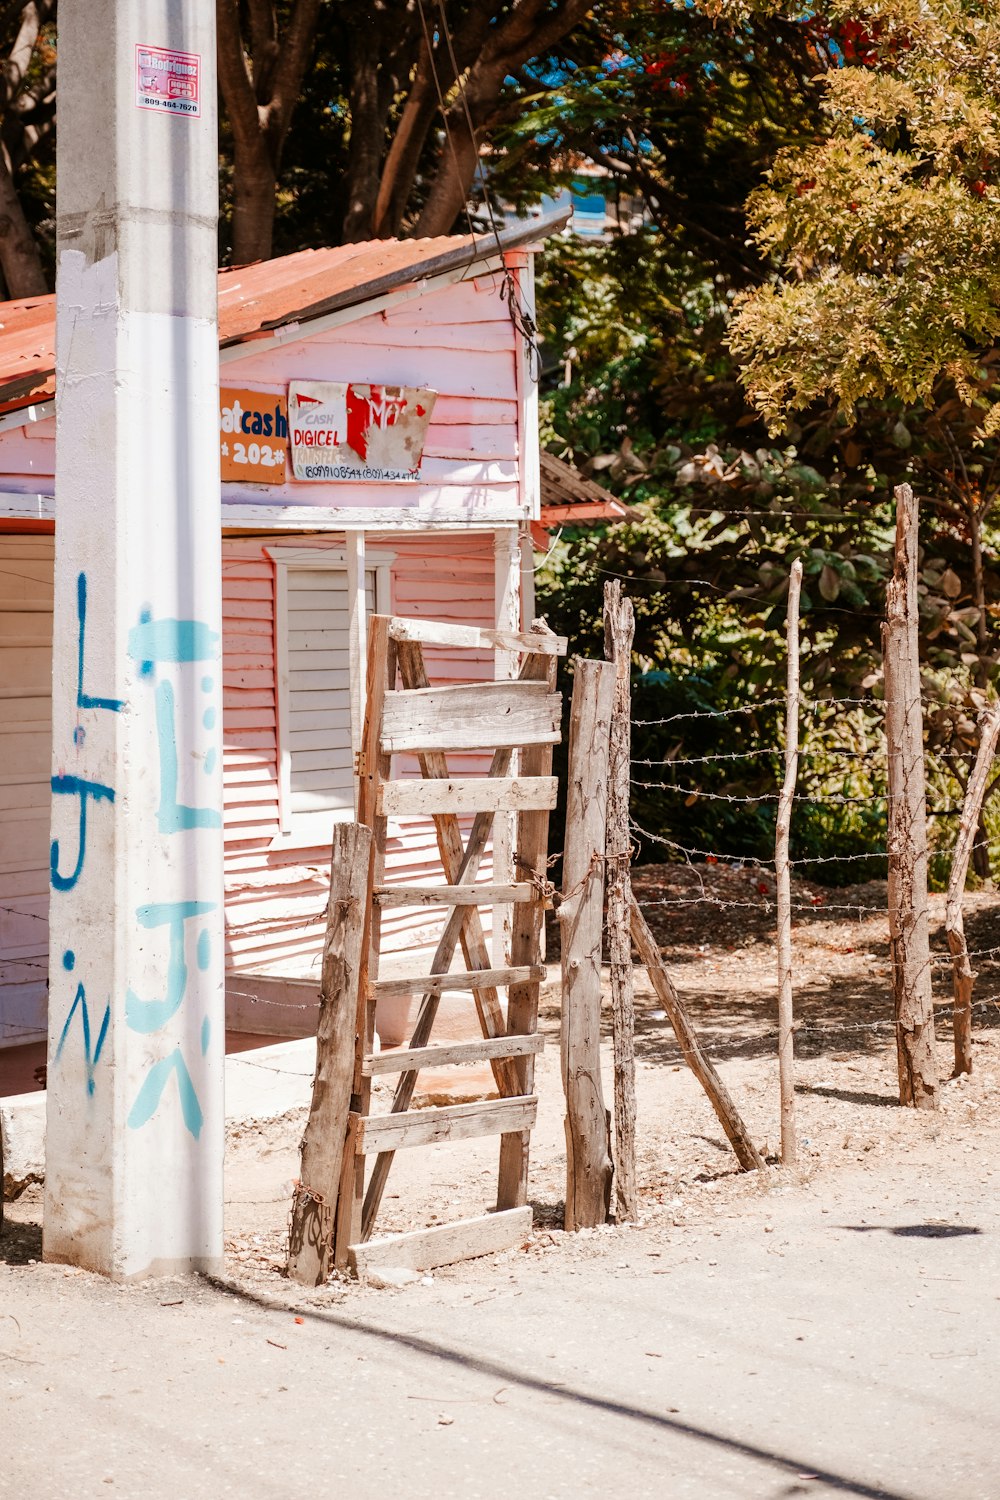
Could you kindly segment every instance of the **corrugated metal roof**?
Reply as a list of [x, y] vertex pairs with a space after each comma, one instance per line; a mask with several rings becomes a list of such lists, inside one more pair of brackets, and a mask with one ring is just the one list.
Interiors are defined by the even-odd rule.
[[586, 478], [575, 467], [542, 450], [540, 457], [540, 480], [541, 502], [539, 527], [543, 532], [565, 523], [583, 525], [604, 520], [638, 519], [640, 513], [591, 479]]
[[[561, 227], [569, 214], [565, 210], [546, 219], [519, 224], [496, 235], [467, 235], [414, 240], [377, 240], [301, 252], [252, 265], [219, 271], [219, 338], [223, 347], [241, 343], [290, 323], [306, 321], [332, 311], [358, 305], [415, 282], [469, 266], [533, 242]], [[0, 303], [0, 414], [51, 398], [55, 390], [55, 297], [50, 296]]]

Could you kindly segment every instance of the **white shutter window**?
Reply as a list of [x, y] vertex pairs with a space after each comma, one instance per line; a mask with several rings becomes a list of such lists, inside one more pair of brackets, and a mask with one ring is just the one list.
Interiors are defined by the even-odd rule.
[[[280, 844], [322, 847], [329, 844], [334, 823], [355, 816], [354, 753], [360, 726], [353, 721], [364, 708], [355, 682], [362, 665], [352, 658], [350, 621], [352, 613], [351, 572], [340, 550], [299, 548], [283, 557], [277, 550], [276, 627], [278, 689], [279, 780], [281, 816]], [[389, 558], [380, 556], [373, 566], [364, 568], [364, 614], [366, 618], [381, 606], [380, 594], [388, 606]]]
[[288, 569], [287, 594], [288, 708], [287, 741], [290, 763], [290, 815], [336, 812], [352, 814], [354, 805], [348, 634], [349, 605], [347, 571], [294, 568]]

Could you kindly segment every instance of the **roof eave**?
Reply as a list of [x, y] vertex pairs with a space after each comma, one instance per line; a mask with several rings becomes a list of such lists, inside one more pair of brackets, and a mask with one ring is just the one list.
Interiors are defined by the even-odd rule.
[[[267, 333], [291, 323], [301, 323], [374, 300], [416, 281], [430, 280], [537, 242], [562, 229], [568, 222], [573, 209], [563, 208], [548, 216], [478, 237], [472, 235], [472, 243], [457, 246], [415, 266], [403, 267], [271, 320], [262, 321], [255, 333]], [[247, 341], [248, 336], [241, 334], [219, 342], [223, 349]]]

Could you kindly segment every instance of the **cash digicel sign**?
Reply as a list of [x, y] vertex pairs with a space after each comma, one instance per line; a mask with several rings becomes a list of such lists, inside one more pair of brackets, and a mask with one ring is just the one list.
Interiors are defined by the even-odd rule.
[[222, 480], [277, 485], [285, 482], [288, 444], [288, 405], [284, 393], [279, 391], [266, 392], [224, 387], [220, 389], [220, 463]]
[[298, 381], [289, 385], [288, 416], [293, 473], [296, 480], [317, 482], [343, 480], [386, 482], [418, 478], [426, 435], [437, 393], [424, 388], [373, 384]]

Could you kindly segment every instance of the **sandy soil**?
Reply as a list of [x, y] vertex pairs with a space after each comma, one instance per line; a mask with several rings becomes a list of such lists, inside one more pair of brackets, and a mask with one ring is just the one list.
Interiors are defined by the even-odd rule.
[[[679, 1224], [735, 1210], [742, 1200], [768, 1193], [787, 1178], [819, 1188], [828, 1174], [934, 1147], [961, 1176], [967, 1143], [1000, 1128], [1000, 1006], [987, 998], [1000, 988], [1000, 900], [988, 893], [968, 897], [967, 938], [977, 958], [975, 1070], [971, 1078], [949, 1079], [952, 1062], [947, 1006], [951, 978], [943, 932], [943, 897], [932, 897], [936, 997], [941, 1005], [938, 1048], [943, 1078], [940, 1109], [929, 1113], [899, 1108], [888, 971], [884, 884], [872, 882], [837, 891], [796, 881], [794, 938], [799, 1165], [792, 1174], [774, 1171], [764, 1179], [741, 1173], [706, 1098], [683, 1064], [672, 1032], [641, 968], [636, 975], [639, 1182], [645, 1233], [668, 1237]], [[777, 1075], [773, 878], [754, 868], [668, 866], [637, 870], [635, 887], [703, 1044], [717, 1064], [763, 1153], [774, 1159], [779, 1143]], [[258, 1286], [279, 1279], [284, 1262], [288, 1211], [306, 1112], [295, 1110], [282, 1118], [230, 1129], [227, 1159], [227, 1249], [233, 1274]], [[487, 1140], [397, 1154], [379, 1226], [382, 1233], [483, 1213], [493, 1202], [497, 1143]], [[536, 1230], [532, 1251], [557, 1247], [563, 1258], [581, 1254], [578, 1241], [561, 1233], [564, 1197], [563, 1107], [558, 1066], [558, 970], [553, 964], [543, 994], [541, 1021], [547, 1044], [537, 1070], [539, 1121], [533, 1137], [531, 1187]], [[37, 1196], [7, 1207], [13, 1223], [38, 1224]], [[468, 1097], [462, 1079], [478, 1084], [483, 1074], [451, 1069], [455, 1097]], [[605, 1099], [613, 1099], [609, 1034], [604, 1051]], [[379, 1081], [375, 1109], [387, 1108], [392, 1085]]]
[[[1000, 1033], [994, 1004], [978, 1010], [973, 1077], [943, 1082], [936, 1112], [899, 1108], [886, 976], [887, 951], [880, 885], [835, 892], [796, 887], [799, 1167], [742, 1174], [640, 971], [636, 974], [641, 1223], [569, 1236], [561, 1230], [565, 1172], [555, 969], [546, 988], [531, 1185], [536, 1231], [521, 1247], [394, 1287], [340, 1281], [306, 1292], [282, 1277], [288, 1211], [305, 1111], [231, 1131], [227, 1157], [227, 1271], [219, 1284], [173, 1282], [118, 1289], [97, 1278], [39, 1264], [41, 1204], [36, 1192], [11, 1205], [0, 1245], [0, 1380], [19, 1441], [7, 1445], [2, 1475], [36, 1500], [109, 1492], [155, 1500], [177, 1494], [276, 1498], [317, 1481], [345, 1480], [360, 1497], [385, 1494], [385, 1465], [405, 1465], [414, 1497], [509, 1495], [514, 1453], [531, 1464], [532, 1494], [736, 1497], [854, 1494], [900, 1500], [990, 1500], [1000, 1492], [995, 1374], [1000, 1343]], [[772, 892], [759, 871], [668, 867], [637, 872], [637, 887], [689, 1009], [759, 1145], [773, 1155], [778, 1139]], [[484, 1211], [493, 1199], [497, 1143], [485, 1140], [397, 1155], [380, 1229], [407, 1229]], [[970, 947], [990, 949], [1000, 933], [1000, 903], [987, 894], [969, 900]], [[998, 978], [989, 954], [976, 988], [980, 1004]], [[952, 1059], [945, 1023], [938, 1049], [945, 1079]], [[605, 1046], [605, 1097], [610, 1101], [610, 1043]], [[944, 951], [936, 899], [934, 951]], [[935, 969], [942, 1003], [949, 972]]]

